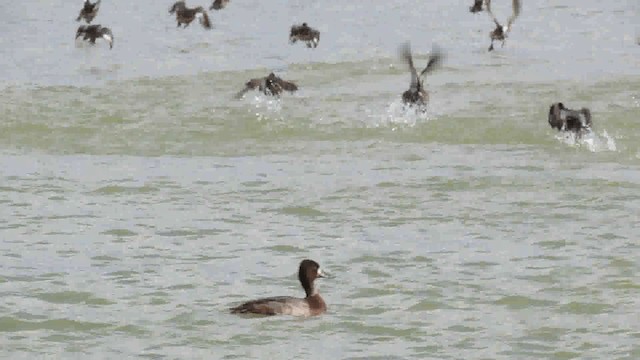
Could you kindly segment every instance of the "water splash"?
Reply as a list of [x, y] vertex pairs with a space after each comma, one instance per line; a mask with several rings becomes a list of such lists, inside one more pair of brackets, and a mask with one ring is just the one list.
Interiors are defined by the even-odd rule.
[[617, 151], [617, 146], [614, 138], [608, 134], [607, 130], [603, 130], [600, 135], [593, 131], [589, 131], [581, 135], [570, 131], [564, 132], [559, 132], [555, 137], [560, 141], [570, 146], [577, 147], [584, 147], [593, 152], [613, 151]]
[[422, 111], [415, 107], [406, 105], [400, 100], [396, 100], [387, 106], [387, 107], [383, 112], [369, 113], [367, 117], [373, 121], [369, 125], [372, 127], [390, 127], [394, 131], [400, 128], [407, 127], [412, 128], [418, 123], [430, 120], [429, 109], [426, 111]]
[[274, 119], [282, 121], [283, 119], [281, 113], [282, 107], [282, 103], [280, 97], [274, 97], [265, 95], [261, 93], [257, 93], [252, 99], [251, 102], [253, 106], [255, 113], [256, 118], [260, 121]]

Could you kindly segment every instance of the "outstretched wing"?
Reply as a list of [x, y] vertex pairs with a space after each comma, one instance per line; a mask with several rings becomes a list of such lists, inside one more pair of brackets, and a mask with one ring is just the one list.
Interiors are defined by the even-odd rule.
[[507, 23], [507, 32], [511, 30], [511, 26], [515, 20], [519, 15], [521, 10], [521, 1], [519, 0], [513, 0], [512, 6], [513, 8], [513, 12]]
[[206, 11], [203, 10], [198, 13], [199, 20], [202, 25], [205, 29], [211, 29], [211, 25], [210, 20], [206, 12]]
[[420, 74], [420, 76], [424, 76], [426, 73], [430, 72], [438, 66], [440, 65], [444, 57], [444, 55], [440, 48], [434, 45], [432, 51], [431, 55], [430, 55], [428, 63], [425, 68], [424, 68]]
[[[491, 0], [486, 0], [486, 10], [489, 15], [494, 22], [497, 26], [501, 26], [500, 24], [491, 10]], [[514, 2], [516, 1], [520, 1], [518, 0], [514, 0]]]
[[410, 45], [408, 42], [400, 46], [399, 50], [401, 58], [408, 64], [409, 69], [411, 73], [411, 82], [410, 89], [417, 90], [419, 83], [418, 74], [415, 68], [413, 63]]
[[112, 33], [110, 29], [105, 27], [104, 26], [101, 30], [102, 37], [109, 43], [110, 49], [114, 48], [113, 47], [114, 38]]
[[282, 79], [279, 78], [274, 81], [281, 87], [281, 88], [287, 91], [292, 92], [297, 91], [298, 89], [297, 85], [292, 82], [286, 81]]
[[254, 78], [256, 79], [251, 79], [246, 83], [244, 88], [235, 95], [235, 99], [236, 97], [238, 99], [243, 97], [245, 93], [258, 87], [259, 87], [264, 80], [264, 78]]

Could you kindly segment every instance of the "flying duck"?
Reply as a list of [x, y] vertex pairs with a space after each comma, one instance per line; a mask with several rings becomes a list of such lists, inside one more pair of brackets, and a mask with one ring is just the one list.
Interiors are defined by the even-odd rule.
[[211, 24], [209, 18], [206, 12], [202, 6], [199, 6], [195, 8], [187, 8], [185, 2], [186, 1], [178, 1], [170, 8], [169, 13], [170, 14], [176, 13], [177, 27], [183, 24], [185, 29], [197, 16], [200, 22], [205, 29], [211, 29]]
[[76, 20], [77, 21], [81, 21], [79, 20], [83, 19], [87, 22], [85, 23], [90, 23], [94, 19], [97, 14], [101, 0], [97, 0], [95, 3], [91, 3], [89, 0], [85, 0], [84, 3], [83, 7], [80, 12]]
[[491, 11], [491, 0], [486, 0], [486, 10], [496, 25], [496, 27], [490, 34], [491, 44], [488, 51], [492, 51], [494, 49], [493, 42], [496, 40], [502, 41], [502, 46], [504, 46], [505, 40], [507, 36], [511, 29], [512, 24], [519, 15], [521, 10], [521, 4], [520, 0], [513, 0], [512, 4], [513, 10], [513, 14], [508, 20], [506, 26], [502, 26]]
[[96, 38], [104, 38], [109, 44], [111, 50], [113, 46], [114, 39], [113, 35], [110, 29], [106, 27], [102, 27], [101, 25], [96, 24], [94, 25], [81, 25], [77, 30], [75, 39], [83, 35], [83, 40], [89, 40], [90, 44], [95, 44]]
[[227, 6], [230, 0], [215, 0], [212, 4], [209, 10], [220, 10]]
[[555, 128], [559, 131], [571, 131], [577, 134], [589, 131], [592, 125], [591, 114], [589, 108], [583, 108], [579, 110], [572, 110], [565, 107], [562, 102], [552, 104], [549, 110], [548, 121], [551, 127]]
[[428, 93], [424, 87], [422, 77], [429, 72], [430, 72], [441, 63], [444, 56], [438, 47], [434, 47], [425, 68], [418, 74], [413, 62], [409, 43], [406, 43], [400, 47], [400, 55], [407, 64], [411, 73], [411, 79], [410, 88], [402, 94], [403, 102], [408, 105], [416, 105], [424, 110], [429, 98]]
[[474, 0], [474, 3], [469, 9], [470, 12], [473, 13], [481, 12], [484, 9], [482, 8], [484, 0]]
[[285, 90], [291, 92], [298, 90], [297, 85], [291, 82], [283, 80], [271, 72], [269, 75], [261, 78], [257, 78], [251, 79], [245, 84], [245, 88], [235, 95], [236, 98], [240, 98], [247, 92], [256, 88], [257, 88], [266, 95], [278, 96]]
[[319, 42], [320, 36], [320, 32], [308, 26], [306, 22], [301, 25], [294, 25], [291, 27], [289, 40], [291, 44], [292, 44], [299, 40], [306, 42], [308, 48], [312, 48], [310, 47], [316, 48]]

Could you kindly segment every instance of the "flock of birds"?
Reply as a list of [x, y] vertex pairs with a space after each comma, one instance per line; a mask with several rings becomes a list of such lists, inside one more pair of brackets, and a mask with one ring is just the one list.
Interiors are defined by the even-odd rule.
[[[284, 314], [307, 316], [317, 315], [326, 311], [326, 305], [314, 286], [314, 279], [325, 276], [317, 262], [307, 259], [300, 263], [298, 277], [306, 294], [306, 298], [280, 297], [264, 298], [247, 302], [231, 309], [231, 312], [240, 314], [251, 313], [267, 315]], [[426, 65], [420, 72], [416, 70], [409, 43], [400, 46], [400, 56], [407, 65], [411, 75], [410, 88], [401, 94], [403, 103], [424, 111], [429, 99], [423, 80], [424, 76], [439, 66], [444, 58], [444, 54], [438, 47], [434, 47]], [[590, 109], [571, 110], [565, 107], [563, 103], [559, 102], [551, 105], [549, 110], [548, 121], [551, 127], [561, 131], [568, 131], [580, 135], [591, 130], [592, 123]], [[88, 23], [79, 27], [76, 33], [76, 39], [81, 36], [94, 45], [97, 38], [103, 38], [113, 47], [114, 37], [110, 29], [99, 25], [89, 25], [97, 15], [101, 0], [92, 3], [86, 0], [76, 20]], [[497, 26], [490, 33], [491, 43], [487, 51], [494, 51], [494, 41], [501, 41], [503, 47], [514, 22], [521, 12], [521, 0], [512, 0], [512, 14], [503, 26], [491, 12], [491, 0], [475, 0], [469, 10], [471, 14], [486, 11]], [[257, 89], [266, 95], [278, 96], [284, 91], [293, 92], [299, 89], [295, 83], [284, 80], [272, 72], [266, 76], [249, 80], [235, 97], [240, 98], [249, 91]], [[184, 1], [177, 1], [169, 8], [169, 14], [175, 15], [178, 27], [185, 28], [197, 18], [205, 29], [211, 29], [211, 23], [206, 10], [201, 6], [189, 8]], [[320, 38], [320, 32], [304, 23], [290, 27], [289, 43], [303, 42], [310, 48], [317, 48]], [[215, 0], [208, 10], [219, 10], [225, 8], [231, 0]]]
[[[441, 64], [444, 57], [443, 52], [435, 45], [424, 69], [419, 72], [415, 68], [411, 52], [410, 46], [407, 42], [400, 47], [400, 56], [407, 65], [411, 75], [411, 81], [408, 89], [402, 95], [403, 103], [424, 112], [429, 99], [428, 92], [425, 87], [423, 77]], [[561, 103], [555, 103], [550, 107], [548, 120], [551, 127], [563, 131], [570, 131], [580, 135], [591, 130], [591, 116], [588, 109], [574, 110], [568, 109]], [[83, 20], [88, 24], [79, 26], [76, 33], [76, 40], [81, 36], [93, 45], [100, 38], [106, 40], [113, 49], [114, 37], [111, 29], [98, 24], [90, 25], [99, 12], [101, 0], [93, 3], [89, 0], [85, 0], [76, 21]], [[474, 0], [473, 5], [468, 9], [472, 13], [486, 11], [496, 26], [489, 34], [491, 41], [488, 51], [494, 51], [494, 41], [501, 41], [503, 47], [514, 22], [521, 12], [521, 0], [512, 0], [512, 14], [507, 20], [506, 25], [502, 25], [496, 18], [491, 9], [491, 0]], [[298, 87], [295, 83], [283, 79], [272, 72], [266, 76], [251, 79], [244, 84], [244, 88], [236, 94], [236, 98], [242, 98], [248, 91], [257, 89], [268, 96], [280, 96], [284, 91], [293, 92], [297, 91]], [[191, 8], [187, 7], [186, 2], [182, 0], [174, 3], [169, 9], [169, 15], [175, 15], [177, 27], [185, 28], [197, 18], [205, 29], [211, 29], [211, 22], [206, 10], [201, 6]], [[290, 30], [289, 41], [292, 45], [298, 41], [305, 43], [308, 48], [316, 48], [320, 40], [320, 32], [309, 26], [306, 22], [300, 25], [293, 25]], [[230, 0], [214, 0], [208, 10], [220, 10], [226, 7]]]

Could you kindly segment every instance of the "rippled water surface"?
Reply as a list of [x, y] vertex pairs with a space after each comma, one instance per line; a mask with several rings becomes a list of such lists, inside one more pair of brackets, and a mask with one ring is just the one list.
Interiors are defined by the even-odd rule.
[[[95, 47], [73, 41], [80, 2], [44, 1], [0, 4], [0, 255], [0, 358], [59, 358], [244, 359], [248, 358], [361, 359], [640, 359], [640, 70], [640, 4], [636, 1], [525, 1], [505, 47], [488, 54], [490, 20], [486, 14], [469, 14], [470, 1], [282, 1], [232, 0], [226, 10], [210, 13], [214, 28], [207, 32], [196, 23], [179, 30], [167, 12], [170, 2], [104, 0], [95, 22], [111, 27], [116, 40], [112, 51], [100, 40]], [[301, 319], [286, 317], [244, 318], [229, 314], [228, 307], [258, 296], [303, 295], [295, 275], [303, 258], [313, 258], [334, 276], [317, 282], [330, 310], [319, 318]], [[428, 111], [421, 115], [402, 107], [399, 95], [408, 88], [409, 74], [397, 57], [398, 45], [411, 40], [417, 66], [424, 66], [434, 43], [447, 53], [443, 66], [426, 77], [431, 99]], [[578, 139], [552, 131], [546, 122], [549, 106], [558, 100], [573, 108], [589, 107], [594, 117], [594, 132]], [[273, 71], [299, 85], [301, 91], [275, 100], [253, 92], [238, 101], [232, 98], [248, 79]], [[288, 27], [304, 20], [322, 32], [317, 50], [287, 43]], [[492, 1], [498, 19], [507, 19], [511, 1]]]

